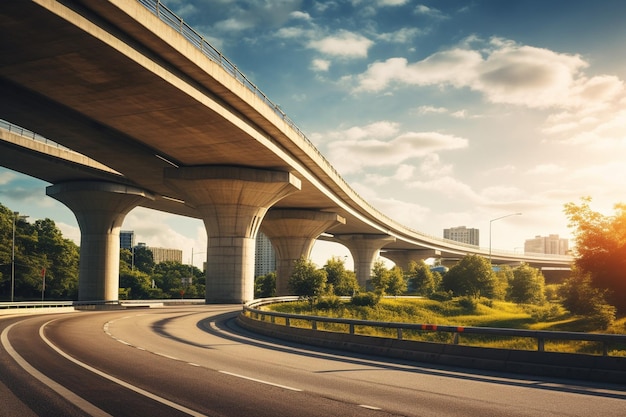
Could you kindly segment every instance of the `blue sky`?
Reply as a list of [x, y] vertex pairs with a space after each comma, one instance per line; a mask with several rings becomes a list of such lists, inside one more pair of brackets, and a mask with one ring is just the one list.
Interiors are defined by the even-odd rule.
[[[562, 206], [591, 195], [594, 209], [610, 214], [615, 203], [624, 202], [626, 146], [626, 56], [624, 52], [626, 1], [593, 1], [445, 1], [366, 0], [340, 1], [290, 1], [164, 0], [165, 4], [203, 35], [288, 114], [357, 192], [382, 212], [415, 229], [441, 238], [443, 228], [463, 225], [481, 230], [481, 246], [488, 246], [489, 220], [517, 211], [524, 214], [493, 223], [493, 248], [519, 252], [527, 239], [550, 234], [571, 237]], [[206, 241], [202, 223], [137, 208], [128, 215], [123, 228], [136, 231], [139, 241], [152, 245], [183, 248], [185, 261], [205, 251]], [[0, 203], [35, 217], [52, 217], [68, 236], [77, 239], [78, 230], [71, 212], [44, 194], [46, 184], [0, 169]], [[347, 255], [345, 248], [316, 244], [313, 259], [319, 266], [331, 255]]]

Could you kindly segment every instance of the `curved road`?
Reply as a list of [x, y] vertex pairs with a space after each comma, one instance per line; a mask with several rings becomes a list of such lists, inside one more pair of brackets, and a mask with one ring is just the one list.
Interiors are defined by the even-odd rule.
[[502, 374], [484, 373], [372, 357], [348, 355], [335, 351], [314, 349], [260, 337], [238, 328], [234, 320], [241, 306], [202, 305], [0, 318], [0, 416], [185, 416], [424, 416], [626, 416], [626, 386], [591, 384], [559, 380], [531, 379]]

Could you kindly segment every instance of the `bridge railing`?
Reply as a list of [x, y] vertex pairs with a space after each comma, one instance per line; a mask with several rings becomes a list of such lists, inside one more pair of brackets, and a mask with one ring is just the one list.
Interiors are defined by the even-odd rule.
[[[181, 34], [207, 57], [218, 64], [265, 103], [285, 122], [295, 131], [325, 165], [328, 170], [334, 174], [335, 178], [343, 184], [345, 190], [349, 192], [362, 204], [366, 206], [375, 213], [386, 220], [389, 224], [393, 224], [412, 233], [437, 241], [442, 241], [441, 238], [423, 233], [400, 224], [388, 216], [380, 212], [351, 188], [338, 172], [291, 119], [273, 102], [225, 56], [208, 42], [205, 37], [194, 29], [167, 7], [159, 0], [137, 0], [169, 26]], [[455, 245], [464, 246], [461, 242], [449, 241]], [[472, 245], [466, 245], [474, 249], [478, 248]]]
[[391, 322], [337, 318], [319, 316], [284, 313], [261, 309], [261, 307], [271, 304], [296, 301], [299, 297], [279, 297], [255, 300], [244, 305], [242, 315], [261, 321], [268, 321], [273, 324], [280, 325], [276, 318], [280, 318], [285, 327], [291, 327], [296, 320], [301, 328], [302, 323], [308, 323], [307, 327], [313, 330], [318, 330], [318, 323], [340, 324], [331, 330], [323, 330], [329, 332], [341, 332], [342, 327], [351, 335], [357, 334], [357, 329], [363, 328], [388, 329], [395, 329], [395, 338], [402, 341], [406, 332], [440, 332], [453, 334], [452, 343], [457, 345], [461, 343], [461, 336], [466, 335], [495, 336], [501, 337], [534, 339], [537, 352], [544, 352], [546, 341], [578, 341], [599, 343], [602, 347], [602, 356], [609, 356], [612, 348], [623, 353], [626, 349], [626, 335], [554, 331], [548, 331], [517, 329], [482, 327], [472, 327], [426, 324]]
[[9, 122], [5, 120], [0, 119], [0, 129], [3, 129], [22, 137], [46, 144], [61, 149], [68, 151], [75, 152], [70, 149], [41, 135], [31, 131], [22, 127]]
[[201, 51], [210, 59], [220, 65], [237, 80], [251, 91], [271, 108], [291, 129], [298, 134], [301, 138], [319, 158], [325, 164], [327, 169], [343, 184], [346, 189], [360, 200], [362, 204], [367, 206], [381, 217], [385, 218], [389, 222], [418, 234], [423, 234], [415, 230], [409, 229], [404, 226], [400, 225], [394, 220], [380, 212], [374, 207], [356, 193], [347, 183], [330, 163], [295, 123], [278, 105], [273, 102], [244, 74], [226, 57], [217, 49], [210, 44], [203, 35], [199, 33], [185, 22], [167, 7], [159, 0], [137, 0], [169, 26], [180, 33]]

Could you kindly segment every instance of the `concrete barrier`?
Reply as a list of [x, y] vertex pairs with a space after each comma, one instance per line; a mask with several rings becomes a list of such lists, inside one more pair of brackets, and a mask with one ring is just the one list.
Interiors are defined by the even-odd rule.
[[291, 327], [254, 319], [242, 313], [237, 319], [240, 326], [253, 332], [277, 338], [314, 346], [421, 362], [493, 371], [593, 381], [626, 384], [626, 358], [622, 357], [597, 356], [580, 354], [538, 351], [528, 351], [477, 347], [396, 339]]

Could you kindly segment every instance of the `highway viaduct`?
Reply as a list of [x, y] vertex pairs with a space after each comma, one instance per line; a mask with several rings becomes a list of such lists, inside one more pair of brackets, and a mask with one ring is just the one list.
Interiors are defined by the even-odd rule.
[[[79, 285], [79, 300], [118, 300], [119, 231], [126, 214], [137, 205], [203, 220], [207, 233], [206, 303], [238, 303], [253, 299], [255, 235], [262, 229], [270, 238], [278, 256], [277, 294], [288, 294], [287, 281], [294, 260], [309, 255], [314, 242], [320, 235], [346, 245], [352, 254], [359, 283], [364, 286], [379, 252], [403, 267], [411, 260], [433, 257], [457, 259], [469, 253], [487, 256], [487, 250], [421, 234], [383, 215], [355, 193], [289, 118], [232, 64], [199, 35], [155, 0], [37, 0], [4, 2], [0, 8], [0, 118], [23, 127], [74, 151], [70, 152], [0, 129], [0, 165], [51, 183], [45, 193], [71, 208], [81, 229]], [[492, 252], [493, 263], [527, 262], [536, 267], [568, 267], [572, 258]]]

